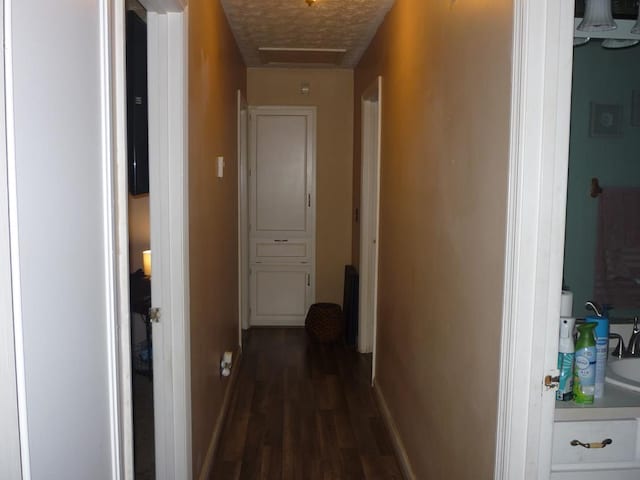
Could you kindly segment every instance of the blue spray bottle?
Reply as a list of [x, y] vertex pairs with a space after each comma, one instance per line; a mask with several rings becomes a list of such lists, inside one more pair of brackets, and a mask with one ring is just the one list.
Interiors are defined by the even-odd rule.
[[558, 353], [558, 368], [560, 372], [559, 381], [559, 387], [556, 393], [556, 400], [567, 401], [573, 399], [573, 373], [575, 353], [575, 347], [573, 337], [573, 333], [575, 322], [575, 318], [565, 317], [561, 317], [560, 322], [560, 333]]
[[598, 399], [603, 397], [604, 391], [606, 368], [608, 355], [609, 339], [609, 320], [606, 313], [599, 305], [594, 302], [590, 301], [585, 304], [586, 308], [592, 310], [596, 315], [585, 317], [585, 323], [595, 323], [594, 335], [596, 340], [596, 360], [595, 387], [594, 398]]

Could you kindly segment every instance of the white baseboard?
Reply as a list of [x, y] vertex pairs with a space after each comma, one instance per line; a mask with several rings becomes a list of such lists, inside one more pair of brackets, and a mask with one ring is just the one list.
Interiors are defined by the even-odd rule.
[[377, 383], [373, 387], [377, 403], [386, 426], [390, 434], [395, 454], [400, 466], [403, 476], [407, 480], [415, 480], [416, 478], [409, 461], [409, 459], [395, 423], [388, 408], [385, 398]]
[[242, 358], [242, 352], [239, 347], [234, 355], [235, 359], [233, 363], [232, 373], [229, 379], [229, 384], [226, 390], [223, 401], [220, 413], [216, 422], [211, 439], [199, 478], [199, 480], [208, 480], [210, 476], [216, 454], [219, 444], [220, 438], [226, 422], [232, 396], [234, 392], [238, 374]]

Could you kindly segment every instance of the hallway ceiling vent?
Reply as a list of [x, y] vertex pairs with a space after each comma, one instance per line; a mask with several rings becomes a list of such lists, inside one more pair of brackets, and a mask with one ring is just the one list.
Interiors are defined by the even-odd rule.
[[317, 49], [295, 48], [280, 48], [262, 47], [257, 50], [259, 50], [260, 60], [263, 65], [276, 66], [330, 66], [335, 67], [341, 64], [347, 49]]

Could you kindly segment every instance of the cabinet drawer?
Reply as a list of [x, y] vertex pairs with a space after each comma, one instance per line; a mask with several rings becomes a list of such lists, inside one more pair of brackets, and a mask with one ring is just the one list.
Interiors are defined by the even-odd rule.
[[[626, 419], [624, 420], [559, 422], [554, 423], [552, 458], [552, 470], [566, 470], [572, 466], [579, 470], [586, 469], [590, 466], [603, 467], [607, 464], [615, 463], [621, 466], [638, 466], [638, 419]], [[571, 444], [574, 439], [584, 443], [601, 442], [606, 439], [611, 439], [612, 443], [604, 448], [586, 448], [579, 445], [575, 446]]]
[[257, 262], [264, 263], [294, 263], [309, 262], [311, 258], [310, 243], [308, 239], [300, 238], [285, 238], [281, 239], [255, 239], [251, 241], [250, 250], [250, 260], [253, 264]]
[[601, 480], [605, 479], [618, 480], [638, 480], [640, 477], [640, 469], [623, 470], [615, 469], [613, 470], [581, 471], [565, 472], [555, 472], [550, 474], [550, 480]]

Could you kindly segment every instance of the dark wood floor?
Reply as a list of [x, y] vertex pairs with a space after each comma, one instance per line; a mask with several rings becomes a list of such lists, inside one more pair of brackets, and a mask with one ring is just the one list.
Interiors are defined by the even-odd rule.
[[242, 362], [226, 425], [219, 446], [211, 478], [216, 480], [239, 479], [299, 480], [372, 479], [390, 480], [402, 478], [392, 448], [389, 436], [379, 412], [369, 383], [370, 357], [341, 346], [316, 344], [309, 341], [303, 329], [252, 329], [246, 337]]

